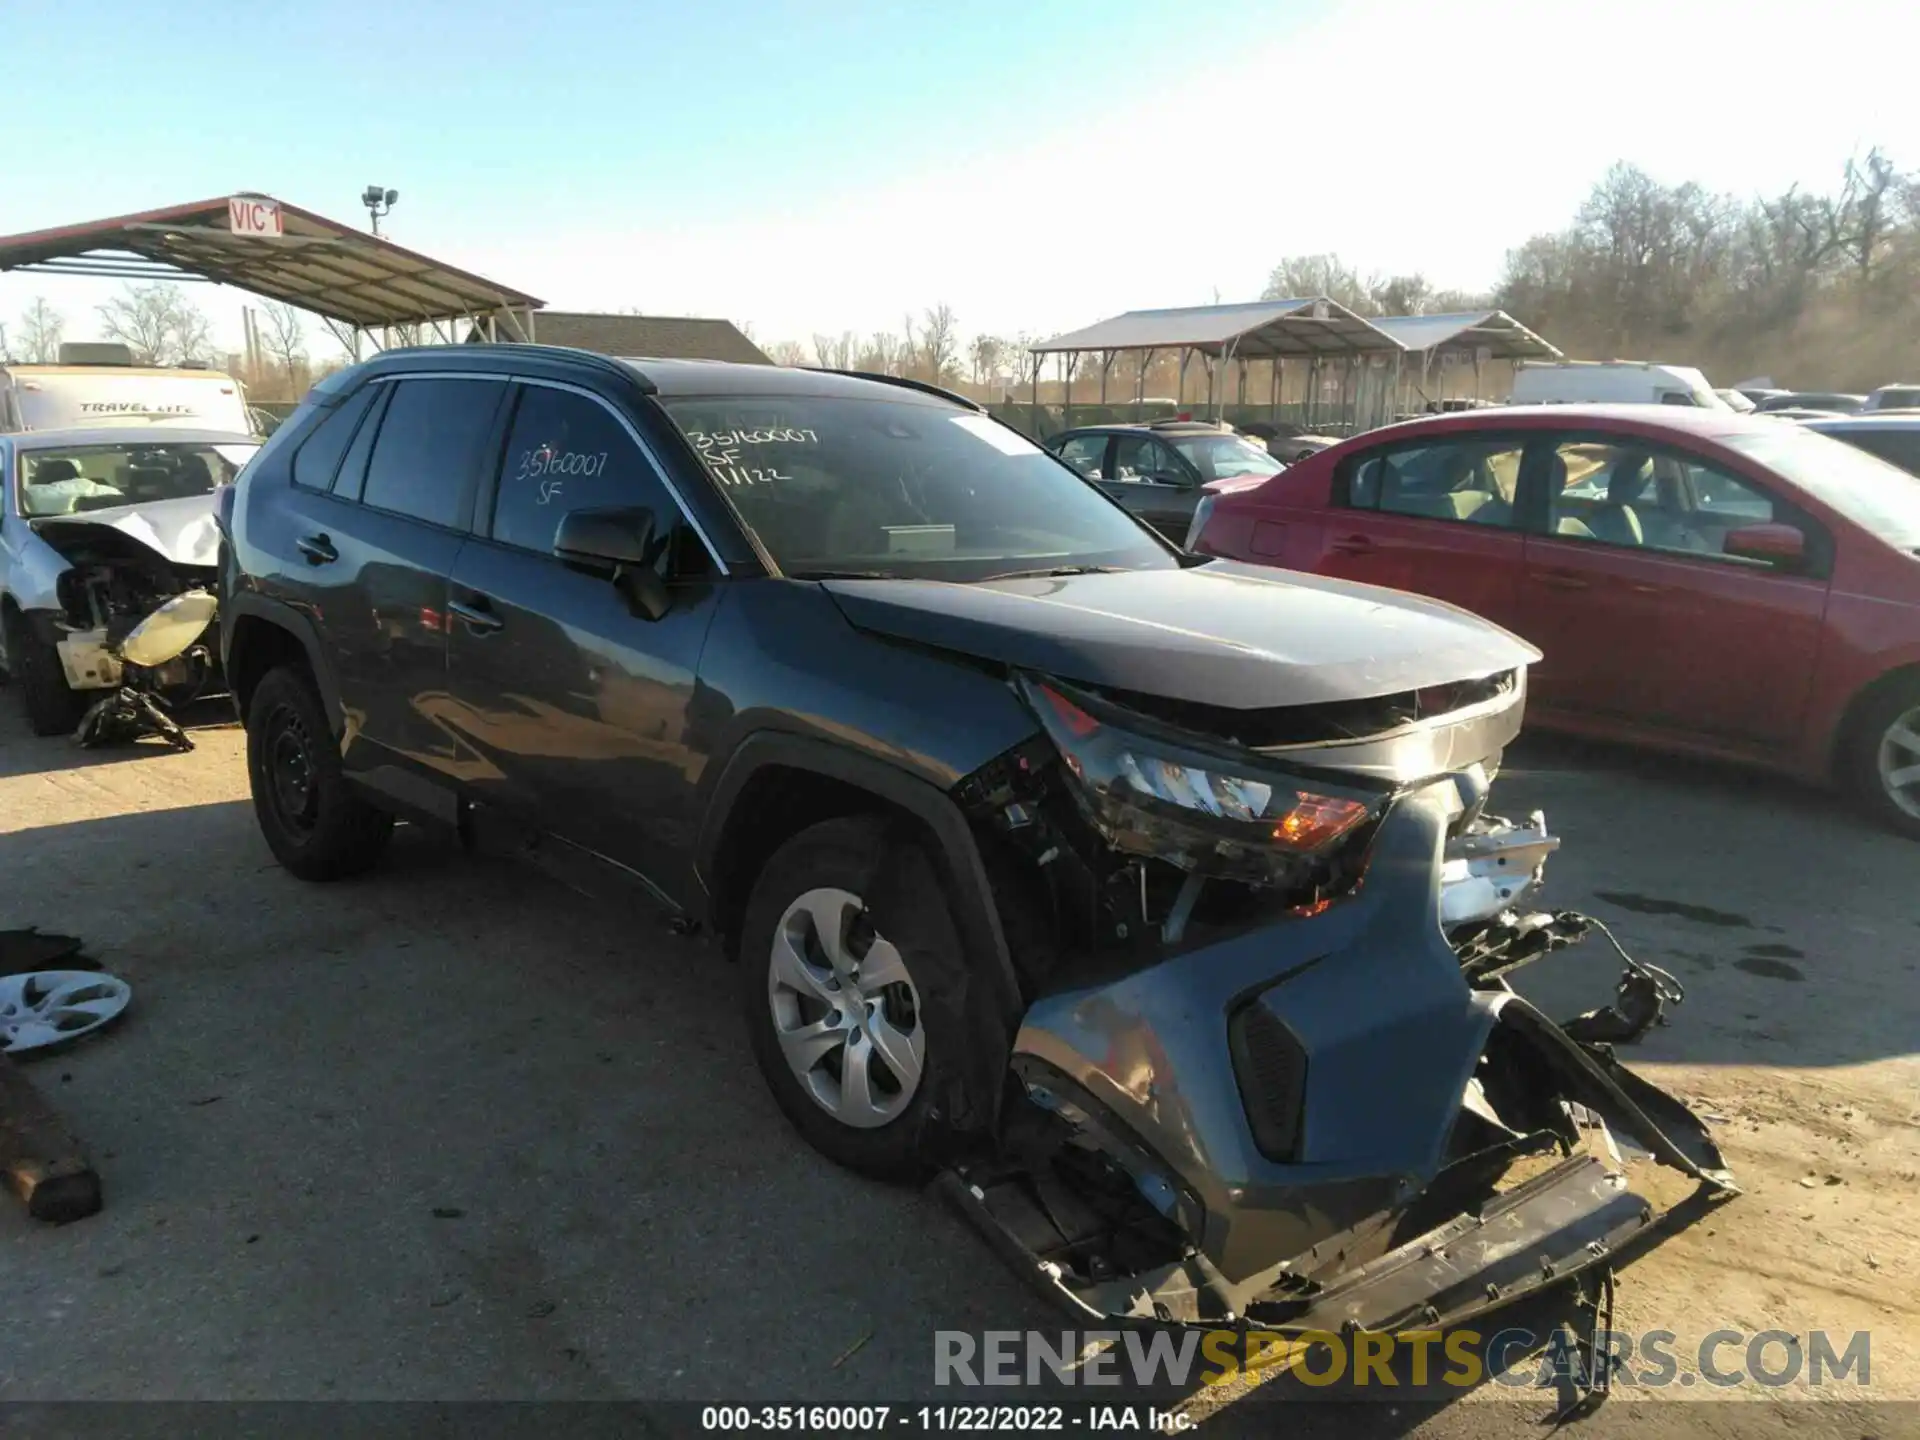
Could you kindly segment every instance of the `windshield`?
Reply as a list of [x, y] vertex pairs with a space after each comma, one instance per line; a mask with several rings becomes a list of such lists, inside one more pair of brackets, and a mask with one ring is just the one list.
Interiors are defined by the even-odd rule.
[[1889, 409], [1920, 408], [1920, 387], [1893, 388], [1889, 387], [1876, 393], [1874, 400], [1875, 409]]
[[1785, 477], [1810, 495], [1901, 550], [1920, 549], [1920, 478], [1867, 452], [1824, 435], [1797, 427], [1784, 427], [1777, 432], [1719, 436], [1720, 442]]
[[1235, 435], [1186, 435], [1167, 437], [1175, 450], [1195, 466], [1205, 481], [1245, 476], [1268, 476], [1279, 472], [1285, 467], [1263, 448]]
[[717, 489], [783, 572], [798, 577], [849, 575], [970, 581], [1010, 572], [1084, 567], [1175, 568], [1178, 558], [1121, 508], [1041, 448], [987, 416], [912, 399], [799, 396], [664, 397], [659, 402], [706, 464]]
[[161, 443], [116, 443], [21, 450], [19, 457], [20, 514], [29, 518], [60, 516], [209, 493], [230, 481], [259, 447], [251, 444]]

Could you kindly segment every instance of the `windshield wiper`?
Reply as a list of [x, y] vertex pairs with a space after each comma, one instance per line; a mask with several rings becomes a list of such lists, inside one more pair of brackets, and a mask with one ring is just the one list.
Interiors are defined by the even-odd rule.
[[899, 577], [889, 572], [872, 570], [806, 569], [782, 571], [785, 578], [806, 580], [859, 579], [895, 579]]
[[980, 583], [1015, 578], [1037, 578], [1100, 574], [1129, 573], [1132, 567], [1105, 565], [1064, 565], [1053, 567], [1048, 567], [1001, 572], [983, 577]]

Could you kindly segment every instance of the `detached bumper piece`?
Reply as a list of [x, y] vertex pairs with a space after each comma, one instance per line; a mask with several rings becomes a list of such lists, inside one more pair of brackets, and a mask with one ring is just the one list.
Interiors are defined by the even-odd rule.
[[[1554, 841], [1537, 815], [1526, 827], [1493, 820], [1462, 826], [1446, 785], [1404, 797], [1381, 826], [1363, 887], [1322, 914], [1259, 929], [1177, 953], [1099, 984], [1037, 999], [1024, 1018], [1011, 1063], [1022, 1093], [1010, 1103], [994, 1157], [944, 1173], [937, 1187], [1023, 1276], [1078, 1318], [1112, 1325], [1238, 1327], [1288, 1334], [1449, 1326], [1596, 1270], [1603, 1289], [1615, 1256], [1653, 1233], [1691, 1179], [1693, 1196], [1737, 1193], [1711, 1135], [1683, 1103], [1619, 1064], [1604, 1036], [1633, 1037], [1660, 1013], [1626, 992], [1661, 977], [1630, 960], [1615, 1009], [1556, 1024], [1504, 983], [1511, 968], [1582, 939], [1591, 924], [1578, 915], [1526, 915], [1504, 907], [1533, 887]], [[1684, 1179], [1656, 1184], [1661, 1167]]]
[[[1738, 1193], [1705, 1129], [1677, 1100], [1610, 1060], [1567, 1038], [1565, 1051], [1536, 1057], [1592, 1102], [1561, 1097], [1565, 1130], [1509, 1136], [1453, 1159], [1425, 1188], [1338, 1231], [1248, 1285], [1233, 1285], [1155, 1204], [1151, 1185], [1114, 1183], [1126, 1167], [1106, 1172], [1072, 1141], [1051, 1156], [945, 1171], [935, 1187], [1041, 1293], [1081, 1320], [1105, 1324], [1239, 1326], [1290, 1334], [1448, 1327], [1558, 1285], [1605, 1264], [1655, 1228], [1663, 1208], [1633, 1188], [1616, 1134], [1644, 1161], [1658, 1161], [1693, 1177], [1699, 1194]], [[1332, 1199], [1305, 1185], [1292, 1201], [1308, 1215]], [[1474, 1130], [1495, 1124], [1474, 1115]]]

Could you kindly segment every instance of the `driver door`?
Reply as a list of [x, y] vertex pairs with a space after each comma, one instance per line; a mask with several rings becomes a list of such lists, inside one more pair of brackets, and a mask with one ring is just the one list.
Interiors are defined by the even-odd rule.
[[[689, 723], [700, 656], [719, 598], [704, 551], [623, 418], [601, 398], [567, 387], [527, 382], [519, 388], [494, 491], [477, 509], [473, 535], [454, 561], [449, 598], [449, 692], [441, 702], [441, 721], [457, 742], [461, 776], [478, 798], [632, 869], [676, 899], [694, 841], [694, 782], [702, 766]], [[557, 558], [552, 545], [561, 517], [576, 508], [644, 507], [653, 513], [657, 533], [674, 537], [659, 562], [672, 592], [670, 609], [656, 621], [634, 614], [608, 575]]]
[[[1821, 527], [1755, 478], [1692, 454], [1624, 435], [1555, 435], [1543, 534], [1528, 535], [1522, 607], [1546, 657], [1531, 681], [1538, 705], [1665, 730], [1700, 740], [1768, 751], [1792, 747], [1799, 735], [1826, 611], [1828, 538]], [[1794, 525], [1806, 536], [1806, 562], [1797, 568], [1725, 554], [1725, 537], [1734, 528], [1766, 521]]]

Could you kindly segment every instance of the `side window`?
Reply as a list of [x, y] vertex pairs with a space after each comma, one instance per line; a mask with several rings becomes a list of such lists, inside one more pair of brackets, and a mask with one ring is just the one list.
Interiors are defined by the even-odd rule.
[[573, 509], [645, 507], [653, 512], [658, 534], [675, 527], [680, 518], [677, 506], [630, 435], [604, 404], [581, 394], [530, 384], [522, 392], [508, 435], [504, 464], [499, 478], [490, 533], [497, 542], [550, 554], [560, 519]]
[[330, 488], [347, 449], [375, 397], [376, 386], [366, 385], [325, 416], [300, 445], [292, 460], [292, 481], [298, 487], [324, 492]]
[[1920, 428], [1895, 430], [1831, 432], [1864, 450], [1915, 475], [1920, 475]]
[[482, 448], [492, 429], [505, 382], [444, 379], [414, 379], [395, 383], [367, 468], [362, 500], [368, 505], [448, 528], [462, 528], [472, 483], [479, 468]]
[[1633, 547], [1654, 543], [1648, 536], [1657, 533], [1656, 516], [1671, 516], [1660, 498], [1677, 493], [1665, 460], [1660, 462], [1644, 447], [1598, 440], [1568, 440], [1557, 444], [1547, 463], [1548, 533], [1559, 536]]
[[361, 500], [370, 456], [381, 425], [386, 406], [395, 389], [392, 383], [372, 384], [367, 388], [370, 396], [369, 412], [360, 425], [334, 479], [332, 493], [336, 497], [357, 503]]
[[1117, 439], [1114, 456], [1115, 479], [1126, 481], [1141, 482], [1152, 479], [1184, 482], [1188, 479], [1185, 468], [1171, 448], [1153, 436], [1126, 435]]
[[1558, 445], [1548, 466], [1549, 532], [1560, 537], [1598, 541], [1610, 545], [1691, 554], [1720, 555], [1727, 531], [1747, 525], [1789, 518], [1766, 493], [1712, 465], [1688, 456], [1616, 441], [1568, 440]]
[[1353, 507], [1412, 517], [1509, 527], [1515, 524], [1514, 506], [1525, 440], [1504, 438], [1490, 440], [1464, 439], [1382, 451], [1356, 460], [1348, 482], [1348, 504]]
[[1104, 478], [1101, 470], [1109, 437], [1105, 434], [1073, 436], [1063, 444], [1057, 453], [1060, 459], [1088, 479], [1097, 480]]

